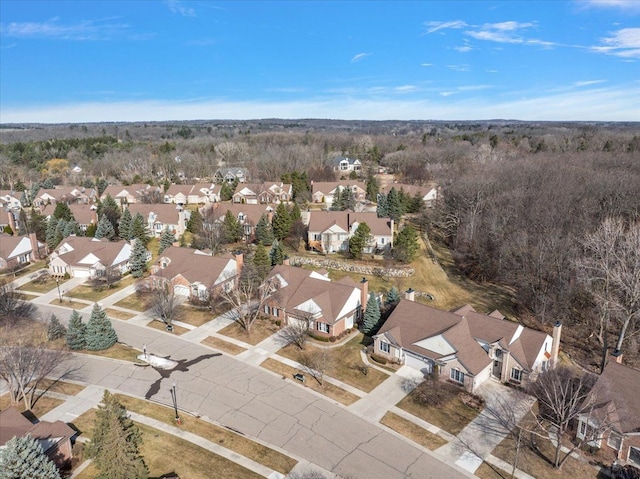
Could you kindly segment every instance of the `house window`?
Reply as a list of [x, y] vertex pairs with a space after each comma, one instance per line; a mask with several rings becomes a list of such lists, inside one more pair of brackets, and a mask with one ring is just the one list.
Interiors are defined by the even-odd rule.
[[265, 305], [264, 308], [264, 313], [266, 314], [270, 314], [270, 309], [269, 305]]
[[502, 357], [502, 352], [503, 354], [502, 350], [498, 349], [496, 349], [494, 355], [495, 353], [495, 358], [498, 359]]
[[511, 371], [511, 379], [515, 381], [520, 382], [522, 379], [522, 370], [516, 368], [512, 368]]
[[629, 454], [628, 459], [629, 462], [635, 464], [636, 466], [640, 466], [640, 448], [631, 446], [629, 450]]
[[451, 369], [450, 372], [450, 379], [456, 382], [460, 383], [464, 383], [464, 379], [465, 375], [464, 373], [457, 369]]
[[325, 323], [317, 322], [316, 321], [316, 326], [317, 330], [328, 334], [329, 332], [329, 325]]
[[622, 436], [614, 432], [611, 432], [607, 440], [607, 442], [608, 446], [609, 446], [617, 451], [619, 451], [621, 447], [622, 443]]
[[381, 341], [379, 345], [379, 350], [388, 354], [390, 353], [390, 344], [386, 342], [382, 341]]
[[278, 318], [279, 316], [279, 309], [274, 307], [272, 310], [272, 313], [274, 317]]

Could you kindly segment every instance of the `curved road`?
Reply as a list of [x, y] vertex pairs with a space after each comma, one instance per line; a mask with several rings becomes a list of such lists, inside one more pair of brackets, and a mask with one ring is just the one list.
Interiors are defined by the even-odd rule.
[[[156, 370], [124, 362], [83, 355], [76, 356], [73, 360], [79, 368], [70, 378], [135, 395], [154, 399], [167, 404], [171, 403], [169, 389], [175, 379], [177, 385], [178, 406], [182, 409], [205, 416], [247, 435], [276, 446], [346, 478], [398, 478], [441, 479], [474, 476], [454, 465], [445, 464], [431, 453], [408, 442], [331, 402], [262, 369], [248, 365], [229, 356], [216, 354], [209, 348], [151, 328], [133, 325], [124, 321], [112, 320], [120, 341], [139, 349], [146, 343], [148, 353], [171, 358], [181, 363], [177, 369], [161, 376]], [[70, 310], [47, 305], [37, 305], [44, 312], [55, 312], [58, 317], [68, 318]], [[85, 312], [83, 320], [89, 319]]]

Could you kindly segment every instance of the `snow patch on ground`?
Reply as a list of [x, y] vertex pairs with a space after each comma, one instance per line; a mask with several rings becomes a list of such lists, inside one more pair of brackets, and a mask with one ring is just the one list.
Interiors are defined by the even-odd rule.
[[152, 354], [142, 354], [137, 356], [138, 359], [144, 362], [146, 362], [150, 365], [156, 368], [169, 370], [175, 368], [178, 364], [177, 362], [172, 360], [156, 356]]

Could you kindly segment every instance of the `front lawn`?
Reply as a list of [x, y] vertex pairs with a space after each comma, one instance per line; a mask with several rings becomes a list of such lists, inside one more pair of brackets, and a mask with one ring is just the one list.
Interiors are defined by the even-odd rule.
[[112, 318], [123, 320], [127, 320], [130, 319], [135, 316], [134, 314], [110, 308], [106, 308], [105, 311], [108, 316]]
[[88, 301], [97, 302], [132, 284], [136, 281], [130, 274], [108, 287], [105, 284], [98, 287], [94, 287], [90, 285], [81, 285], [65, 293], [65, 296], [69, 296], [73, 298], [86, 300]]
[[304, 370], [291, 367], [281, 362], [271, 358], [267, 358], [260, 366], [279, 374], [286, 378], [293, 379], [295, 374], [303, 374], [305, 378], [305, 383], [299, 383], [347, 406], [355, 402], [361, 398], [341, 388], [330, 383], [325, 380], [322, 385]]
[[236, 355], [247, 350], [247, 349], [230, 342], [211, 336], [210, 336], [206, 338], [200, 343], [205, 345], [232, 355]]
[[[360, 352], [365, 345], [366, 338], [362, 333], [358, 333], [357, 335], [345, 344], [339, 347], [327, 349], [331, 358], [331, 367], [327, 372], [328, 375], [365, 392], [371, 391], [390, 376], [371, 367], [365, 367], [361, 357]], [[302, 351], [296, 346], [291, 344], [280, 350], [278, 354], [298, 362], [300, 362], [305, 351], [312, 350], [315, 346], [307, 342], [306, 350]]]
[[[63, 403], [65, 401], [44, 395], [37, 399], [31, 411], [34, 416], [38, 418], [52, 410]], [[4, 410], [12, 406], [9, 393], [0, 396], [0, 410]], [[25, 412], [24, 402], [22, 401], [14, 405], [20, 412]]]
[[149, 309], [152, 295], [148, 293], [134, 293], [113, 304], [116, 306], [140, 312], [143, 312]]
[[402, 417], [391, 412], [387, 412], [384, 417], [380, 420], [380, 423], [386, 426], [413, 441], [431, 450], [434, 450], [448, 443], [446, 440], [424, 429], [418, 425]]
[[[145, 326], [158, 330], [162, 331], [169, 332], [166, 328], [165, 322], [157, 320], [152, 320]], [[181, 326], [172, 323], [173, 329], [172, 334], [180, 335], [184, 334], [190, 330]]]
[[[136, 423], [142, 434], [142, 444], [139, 450], [149, 469], [150, 477], [159, 477], [169, 473], [176, 473], [181, 477], [193, 479], [210, 479], [213, 470], [217, 477], [232, 477], [252, 479], [259, 479], [261, 476], [233, 462], [183, 439], [139, 423]], [[82, 431], [83, 437], [90, 438], [95, 418], [95, 410], [90, 410], [75, 420], [73, 424]], [[98, 476], [98, 468], [91, 464], [75, 478], [79, 479], [92, 479]]]
[[90, 351], [88, 350], [72, 351], [76, 353], [87, 354], [128, 361], [136, 363], [141, 363], [136, 357], [141, 354], [141, 352], [131, 347], [121, 343], [117, 343], [107, 349], [100, 351]]
[[184, 304], [179, 307], [180, 309], [180, 315], [179, 319], [180, 321], [197, 327], [201, 326], [214, 319], [214, 316], [210, 309], [197, 308], [189, 305]]
[[398, 407], [429, 423], [434, 425], [447, 432], [456, 435], [474, 419], [478, 415], [480, 411], [467, 406], [462, 401], [458, 395], [454, 395], [442, 404], [437, 406], [429, 406], [421, 404], [416, 398], [418, 392], [414, 390], [397, 404]]
[[[17, 288], [26, 292], [42, 293], [43, 294], [57, 288], [58, 284], [53, 277], [48, 277], [48, 279], [44, 281], [36, 279]], [[62, 292], [63, 285], [69, 280], [62, 280], [58, 282]]]
[[235, 322], [222, 329], [218, 333], [249, 344], [255, 345], [279, 331], [280, 328], [271, 319], [259, 318], [253, 323], [250, 334], [241, 326]]

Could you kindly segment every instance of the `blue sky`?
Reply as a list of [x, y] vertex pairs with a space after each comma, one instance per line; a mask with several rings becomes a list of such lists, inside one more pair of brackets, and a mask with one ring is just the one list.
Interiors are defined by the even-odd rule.
[[640, 121], [640, 0], [522, 1], [418, 1], [414, 2], [272, 1], [58, 1], [0, 0], [0, 123], [285, 118], [460, 120], [489, 119]]

